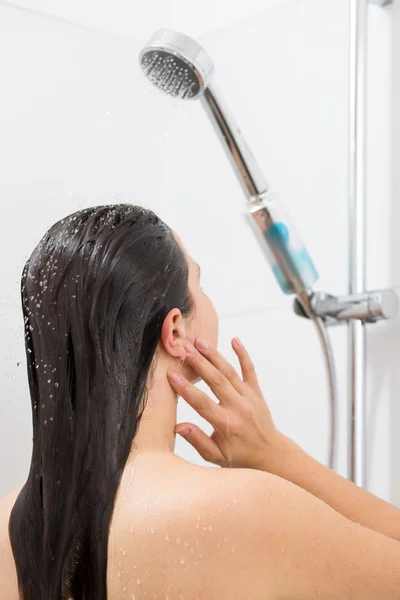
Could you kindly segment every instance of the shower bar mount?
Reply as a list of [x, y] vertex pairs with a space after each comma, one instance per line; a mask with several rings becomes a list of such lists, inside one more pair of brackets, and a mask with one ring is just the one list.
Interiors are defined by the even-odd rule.
[[[312, 293], [310, 300], [310, 305], [314, 314], [322, 318], [327, 326], [333, 326], [347, 323], [352, 320], [358, 320], [364, 323], [374, 323], [381, 320], [386, 320], [394, 318], [398, 314], [399, 308], [399, 299], [396, 293], [393, 289], [384, 289], [386, 290], [373, 291], [364, 293], [341, 296], [336, 296], [321, 292]], [[309, 319], [297, 297], [294, 302], [294, 311], [298, 315]]]

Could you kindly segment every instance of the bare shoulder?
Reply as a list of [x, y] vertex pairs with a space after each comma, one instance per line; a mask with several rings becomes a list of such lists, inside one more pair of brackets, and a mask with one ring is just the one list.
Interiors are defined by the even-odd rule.
[[7, 599], [11, 600], [18, 599], [17, 579], [15, 565], [9, 539], [8, 529], [8, 525], [11, 511], [19, 494], [20, 488], [0, 497], [0, 586]]
[[394, 600], [399, 597], [400, 583], [400, 543], [350, 521], [323, 502], [292, 483], [273, 475], [258, 471], [227, 469], [213, 473], [206, 472], [203, 477], [211, 482], [210, 498], [214, 494], [215, 503], [213, 512], [210, 500], [210, 508], [215, 520], [216, 534], [214, 541], [222, 545], [222, 537], [235, 558], [226, 564], [229, 569], [246, 567], [246, 578], [249, 573], [254, 597], [285, 598], [308, 599], [316, 594], [328, 599], [359, 598], [363, 600], [376, 600], [382, 598]]
[[[121, 576], [132, 572], [132, 562], [139, 579], [151, 580], [151, 573], [157, 572], [159, 582], [166, 572], [174, 574], [173, 579], [162, 580], [162, 588], [170, 590], [169, 597], [192, 597], [193, 589], [202, 589], [198, 597], [212, 600], [223, 597], [258, 600], [273, 599], [278, 597], [275, 591], [280, 578], [276, 571], [282, 560], [280, 551], [268, 554], [266, 540], [270, 535], [276, 544], [279, 528], [277, 515], [270, 514], [268, 507], [281, 482], [277, 478], [254, 470], [205, 468], [178, 461], [167, 465], [156, 472], [143, 462], [141, 472], [139, 468], [122, 489], [120, 500], [125, 506], [114, 521], [110, 538], [110, 556], [115, 557], [109, 564], [117, 566], [114, 582], [110, 581], [111, 592]], [[150, 595], [159, 593], [156, 589], [147, 590]], [[275, 508], [280, 503], [275, 497]], [[134, 595], [140, 590], [132, 589]], [[148, 475], [152, 472], [151, 482]]]
[[226, 501], [229, 505], [229, 512], [223, 526], [227, 527], [233, 511], [232, 503], [239, 508], [238, 514], [242, 522], [237, 528], [240, 541], [252, 557], [253, 563], [252, 568], [257, 569], [263, 585], [267, 588], [271, 598], [288, 598], [307, 599], [317, 594], [327, 599], [359, 598], [363, 600], [375, 600], [382, 598], [394, 600], [399, 597], [400, 583], [400, 543], [345, 518], [325, 503], [292, 483], [273, 475], [261, 472], [244, 470], [232, 472], [228, 485], [231, 497], [230, 503], [228, 494]]
[[[169, 597], [179, 597], [178, 587], [185, 598], [191, 598], [190, 591], [195, 586], [201, 587], [201, 596], [212, 600], [223, 597], [258, 600], [283, 598], [301, 600], [319, 596], [326, 599], [397, 600], [400, 587], [400, 543], [353, 523], [310, 494], [284, 479], [256, 470], [203, 468], [179, 461], [164, 463], [160, 462], [156, 469], [144, 461], [130, 480], [133, 486], [126, 493], [126, 508], [117, 519], [111, 553], [118, 568], [116, 578], [132, 572], [132, 563], [147, 581], [156, 571], [160, 582], [166, 572], [173, 574], [173, 581], [166, 576], [161, 584], [172, 591]], [[149, 594], [158, 594], [157, 590], [149, 589]]]

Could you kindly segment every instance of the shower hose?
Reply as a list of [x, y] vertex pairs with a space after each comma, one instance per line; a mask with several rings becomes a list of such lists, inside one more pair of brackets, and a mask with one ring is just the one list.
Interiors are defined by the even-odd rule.
[[332, 346], [326, 323], [322, 318], [314, 313], [310, 303], [312, 292], [308, 291], [303, 291], [297, 295], [297, 300], [303, 310], [302, 313], [295, 309], [296, 314], [302, 314], [312, 320], [316, 328], [323, 352], [328, 380], [329, 392], [329, 418], [328, 459], [328, 467], [335, 470], [336, 462], [336, 442], [338, 404], [337, 381], [335, 364]]

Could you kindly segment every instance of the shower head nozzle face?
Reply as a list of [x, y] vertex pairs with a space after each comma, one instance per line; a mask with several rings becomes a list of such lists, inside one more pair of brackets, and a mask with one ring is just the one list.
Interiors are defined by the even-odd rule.
[[210, 79], [213, 69], [213, 63], [205, 51], [197, 42], [182, 34], [166, 29], [159, 31], [153, 36], [140, 54], [140, 64], [145, 74], [151, 82], [164, 92], [173, 96], [188, 99], [196, 99], [205, 89]]

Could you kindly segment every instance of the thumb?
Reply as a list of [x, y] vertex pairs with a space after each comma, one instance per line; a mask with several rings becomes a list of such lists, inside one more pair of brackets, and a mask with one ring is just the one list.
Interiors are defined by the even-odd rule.
[[188, 423], [180, 423], [175, 428], [175, 432], [186, 439], [197, 451], [204, 460], [216, 464], [222, 464], [225, 460], [223, 455], [215, 442], [196, 425]]

